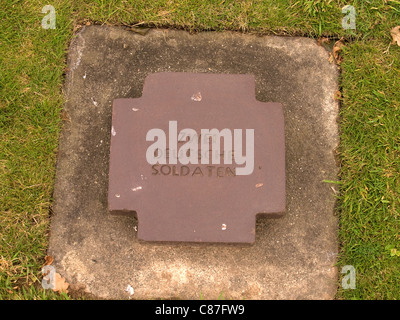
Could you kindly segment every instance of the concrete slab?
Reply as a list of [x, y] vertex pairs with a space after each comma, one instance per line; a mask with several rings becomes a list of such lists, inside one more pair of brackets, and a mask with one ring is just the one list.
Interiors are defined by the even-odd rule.
[[[334, 157], [334, 149], [338, 142], [337, 118], [338, 104], [334, 99], [338, 75], [336, 67], [328, 62], [328, 53], [313, 40], [300, 38], [264, 37], [226, 32], [222, 33], [203, 33], [192, 35], [182, 31], [164, 30], [152, 30], [144, 36], [116, 27], [92, 26], [83, 28], [71, 44], [68, 59], [69, 69], [65, 86], [66, 102], [65, 106], [66, 118], [60, 139], [52, 220], [48, 254], [53, 256], [55, 269], [75, 288], [85, 287], [86, 291], [100, 298], [114, 299], [127, 298], [145, 299], [164, 298], [197, 299], [202, 298], [217, 299], [223, 291], [224, 299], [332, 299], [337, 288], [337, 271], [335, 266], [337, 251], [337, 221], [334, 215], [335, 196], [331, 186], [322, 180], [337, 180], [337, 168]], [[167, 71], [254, 74], [256, 81], [256, 98], [261, 101], [283, 103], [285, 116], [287, 213], [282, 219], [257, 219], [255, 245], [165, 244], [140, 243], [136, 237], [137, 223], [132, 217], [111, 216], [107, 210], [107, 194], [112, 102], [115, 98], [136, 98], [141, 97], [144, 79], [148, 74]], [[135, 290], [132, 296], [126, 290], [129, 284]]]

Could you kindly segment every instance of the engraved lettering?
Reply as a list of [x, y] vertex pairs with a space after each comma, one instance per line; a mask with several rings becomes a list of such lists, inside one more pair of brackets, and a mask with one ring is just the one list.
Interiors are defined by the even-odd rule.
[[[190, 168], [187, 166], [182, 166], [180, 169], [180, 175], [183, 176], [187, 176], [190, 172]], [[184, 170], [185, 168], [186, 172]]]
[[[176, 176], [187, 176], [191, 173], [191, 176], [203, 176], [205, 175], [209, 177], [219, 177], [217, 178], [232, 176], [232, 177], [236, 176], [235, 169], [234, 167], [225, 167], [221, 166], [217, 167], [213, 166], [206, 166], [202, 167], [198, 166], [193, 170], [188, 166], [185, 165], [181, 166], [160, 165], [156, 164], [152, 166], [152, 175], [158, 175], [169, 176], [167, 175]], [[204, 174], [204, 171], [209, 172]]]
[[153, 172], [152, 170], [152, 175], [158, 175], [159, 173], [159, 171], [157, 169], [159, 165], [156, 164], [152, 166]]
[[217, 177], [224, 177], [224, 167], [218, 167], [217, 170]]
[[[178, 132], [178, 126], [177, 121], [169, 121], [169, 125], [168, 146], [165, 132], [161, 129], [152, 129], [147, 132], [146, 141], [155, 141], [148, 148], [146, 152], [146, 159], [150, 165], [158, 164], [162, 165], [169, 164], [180, 164], [184, 165], [193, 164], [210, 164], [210, 157], [212, 164], [221, 164], [221, 159], [223, 164], [231, 164], [244, 165], [235, 168], [235, 172], [226, 168], [224, 172], [221, 168], [216, 170], [216, 176], [220, 177], [225, 176], [248, 175], [252, 174], [254, 169], [254, 129], [245, 129], [245, 141], [242, 140], [243, 129], [233, 129], [233, 135], [231, 130], [226, 128], [221, 130], [215, 128], [211, 129], [201, 129], [200, 136], [194, 129], [186, 128]], [[177, 176], [181, 175], [177, 167], [172, 169], [161, 166], [160, 170], [161, 174]], [[204, 175], [200, 167], [196, 167], [192, 175]], [[212, 176], [213, 172], [213, 166], [204, 168], [208, 170], [208, 176]], [[221, 152], [221, 138], [223, 138], [223, 152]], [[178, 143], [184, 143], [178, 148]]]
[[208, 172], [208, 176], [211, 177], [212, 175], [212, 171], [214, 167], [215, 166], [207, 166]]
[[[236, 176], [235, 172], [233, 171], [232, 170], [230, 167], [226, 167], [225, 175], [228, 176]], [[235, 168], [234, 169], [235, 171]]]
[[193, 177], [195, 174], [201, 174], [199, 175], [203, 176], [203, 173], [200, 167], [196, 167], [192, 174]]
[[[169, 175], [171, 172], [171, 167], [167, 165], [162, 165], [160, 169], [161, 173], [164, 175]], [[166, 168], [169, 170], [164, 170]]]

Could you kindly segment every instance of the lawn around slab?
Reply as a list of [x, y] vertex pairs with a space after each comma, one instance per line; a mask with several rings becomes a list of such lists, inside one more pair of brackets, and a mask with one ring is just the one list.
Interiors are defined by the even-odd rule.
[[[336, 40], [344, 36], [345, 46], [341, 53], [341, 103], [339, 124], [340, 144], [336, 152], [340, 167], [340, 176], [337, 209], [340, 226], [339, 230], [340, 254], [337, 264], [339, 275], [337, 299], [400, 299], [400, 128], [399, 124], [400, 86], [400, 47], [391, 43], [390, 29], [400, 24], [400, 1], [324, 1], [320, 0], [288, 1], [197, 1], [191, 0], [169, 1], [73, 1], [57, 0], [49, 4], [38, 1], [13, 1], [7, 0], [0, 13], [0, 125], [0, 299], [69, 299], [75, 295], [57, 294], [41, 288], [41, 271], [46, 253], [51, 210], [58, 137], [63, 121], [67, 121], [63, 112], [63, 85], [68, 45], [78, 27], [90, 23], [150, 27], [175, 27], [193, 32], [231, 30], [272, 35], [292, 35], [318, 38], [323, 36]], [[347, 4], [354, 6], [356, 13], [356, 30], [344, 30], [341, 25], [342, 9]], [[344, 289], [340, 272], [345, 265], [354, 266], [356, 273], [356, 289]], [[46, 14], [41, 9], [47, 4], [54, 6], [56, 14], [56, 29], [43, 29], [40, 22]]]

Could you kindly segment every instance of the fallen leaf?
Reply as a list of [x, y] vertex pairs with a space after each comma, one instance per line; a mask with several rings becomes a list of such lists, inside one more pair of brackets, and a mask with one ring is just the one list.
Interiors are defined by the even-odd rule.
[[329, 59], [328, 60], [331, 65], [334, 61], [334, 59], [332, 53], [330, 51], [329, 55]]
[[52, 256], [45, 256], [45, 264], [43, 265], [51, 265], [54, 259]]
[[397, 44], [399, 47], [400, 45], [400, 26], [397, 26], [392, 29], [391, 30], [390, 32], [393, 39], [392, 44], [398, 43]]
[[332, 52], [332, 54], [337, 64], [340, 64], [342, 62], [342, 58], [339, 53], [341, 53], [340, 52], [344, 46], [344, 44], [343, 37], [335, 43]]
[[143, 36], [147, 34], [150, 30], [150, 28], [146, 27], [134, 27], [134, 26], [130, 28], [130, 30]]
[[170, 11], [164, 10], [165, 11], [160, 11], [157, 16], [164, 16], [169, 14], [173, 12], [175, 10]]
[[320, 47], [322, 44], [328, 44], [330, 43], [330, 39], [326, 37], [320, 37], [317, 42]]
[[61, 276], [59, 273], [55, 273], [55, 287], [53, 290], [53, 291], [62, 293], [60, 292], [68, 293], [67, 287], [68, 288], [70, 284], [65, 281], [65, 278], [61, 277]]
[[62, 110], [61, 113], [61, 117], [62, 121], [71, 122], [71, 120], [68, 114], [65, 110]]
[[339, 90], [335, 92], [334, 97], [335, 100], [340, 100], [342, 97], [341, 93]]

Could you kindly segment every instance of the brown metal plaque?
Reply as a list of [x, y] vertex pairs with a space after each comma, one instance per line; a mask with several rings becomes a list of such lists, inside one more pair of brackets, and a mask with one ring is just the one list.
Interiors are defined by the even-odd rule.
[[255, 239], [255, 216], [260, 214], [270, 217], [280, 217], [285, 212], [285, 148], [283, 106], [278, 103], [263, 103], [255, 99], [255, 78], [251, 75], [207, 74], [191, 73], [156, 73], [148, 76], [145, 80], [142, 97], [134, 99], [116, 99], [113, 103], [110, 156], [108, 204], [111, 214], [135, 214], [138, 219], [138, 239], [148, 241], [221, 242], [228, 243], [252, 243]]

